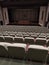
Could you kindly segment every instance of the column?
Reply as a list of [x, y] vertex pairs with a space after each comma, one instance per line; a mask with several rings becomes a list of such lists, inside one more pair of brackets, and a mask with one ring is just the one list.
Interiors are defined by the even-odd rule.
[[9, 20], [8, 13], [8, 9], [7, 8], [3, 8], [2, 11], [3, 15], [4, 25], [5, 25], [9, 24]]
[[44, 25], [46, 21], [46, 15], [47, 9], [46, 11], [47, 7], [45, 6], [41, 6], [40, 8], [39, 19], [39, 23], [41, 26], [45, 26]]
[[3, 20], [2, 9], [0, 5], [0, 7], [0, 25], [3, 24]]
[[46, 21], [48, 21], [49, 13], [49, 2], [48, 5], [47, 10]]

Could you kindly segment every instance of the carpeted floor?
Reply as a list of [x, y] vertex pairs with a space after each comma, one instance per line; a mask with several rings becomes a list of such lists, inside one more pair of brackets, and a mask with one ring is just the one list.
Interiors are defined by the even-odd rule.
[[[0, 65], [46, 65], [43, 63], [34, 62], [21, 60], [10, 59], [4, 58], [0, 58]], [[48, 65], [49, 65], [49, 64], [45, 64]]]

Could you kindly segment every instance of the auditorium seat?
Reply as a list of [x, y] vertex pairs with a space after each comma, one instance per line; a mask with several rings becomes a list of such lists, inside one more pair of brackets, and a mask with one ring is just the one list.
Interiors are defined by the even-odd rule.
[[32, 32], [27, 33], [30, 35], [31, 35], [35, 34]]
[[25, 37], [25, 43], [28, 44], [34, 44], [34, 38], [32, 37]]
[[3, 34], [3, 36], [8, 36], [7, 32], [6, 34]]
[[41, 33], [32, 32], [31, 35], [33, 34], [34, 35], [39, 35]]
[[4, 36], [0, 36], [0, 42], [4, 42]]
[[29, 35], [30, 37], [29, 32], [21, 32], [23, 37], [29, 37]]
[[0, 36], [2, 36], [2, 32], [0, 32]]
[[46, 33], [47, 36], [49, 36], [49, 33]]
[[11, 36], [13, 36], [17, 34], [17, 32], [15, 31], [7, 31], [7, 34]]
[[23, 37], [28, 37], [31, 36], [27, 34], [23, 34]]
[[27, 55], [27, 59], [30, 59], [30, 61], [34, 60], [35, 61], [40, 61], [44, 63], [47, 55], [48, 53], [48, 48], [43, 46], [37, 45], [29, 45]]
[[33, 35], [30, 36], [36, 38], [37, 38], [38, 35], [33, 34]]
[[40, 35], [37, 37], [42, 38], [46, 38], [46, 36], [44, 35]]
[[22, 33], [17, 33], [16, 36], [18, 37], [22, 37], [23, 36]]
[[25, 57], [25, 52], [26, 44], [20, 43], [16, 43], [8, 45], [8, 51], [9, 55], [11, 58], [15, 58], [24, 59]]
[[8, 33], [6, 31], [1, 34], [4, 36], [8, 36]]
[[49, 35], [45, 38], [49, 39]]
[[46, 35], [46, 33], [40, 33], [40, 35]]
[[20, 32], [24, 35], [27, 35], [29, 33], [24, 31], [26, 30], [23, 31], [25, 32]]
[[46, 38], [46, 33], [39, 33], [41, 34], [37, 37], [42, 38]]
[[24, 38], [23, 37], [19, 37], [15, 36], [14, 39], [14, 43], [23, 43], [24, 42]]
[[13, 33], [9, 34], [9, 36], [15, 37], [15, 34], [11, 34]]
[[5, 42], [0, 42], [0, 57], [8, 57], [8, 50]]
[[49, 35], [47, 35], [46, 40], [47, 46], [49, 46]]
[[48, 48], [48, 52], [46, 62], [49, 63], [49, 45]]
[[11, 36], [4, 36], [5, 42], [13, 43], [13, 37]]
[[36, 38], [35, 44], [37, 45], [41, 45], [45, 46], [46, 44], [46, 38]]
[[35, 33], [31, 34], [31, 37], [37, 38], [38, 37], [40, 33]]
[[47, 44], [45, 45], [49, 46], [49, 39], [47, 39]]

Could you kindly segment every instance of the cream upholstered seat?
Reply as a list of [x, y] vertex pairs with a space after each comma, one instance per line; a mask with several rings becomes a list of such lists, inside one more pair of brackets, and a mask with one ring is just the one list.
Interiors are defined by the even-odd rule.
[[46, 33], [42, 33], [37, 37], [42, 38], [46, 38]]
[[0, 42], [4, 42], [4, 36], [0, 36]]
[[27, 54], [27, 58], [31, 60], [38, 61], [46, 62], [45, 61], [46, 57], [48, 53], [48, 48], [43, 46], [37, 45], [29, 45]]
[[46, 38], [46, 36], [44, 35], [40, 35], [37, 37], [42, 38]]
[[36, 38], [36, 40], [35, 44], [40, 45], [46, 45], [46, 38]]
[[25, 43], [28, 44], [29, 43], [30, 44], [34, 44], [34, 38], [32, 37], [25, 37]]
[[22, 37], [16, 37], [18, 36], [14, 37], [14, 43], [23, 43], [24, 42], [24, 38]]
[[11, 34], [13, 33], [9, 34], [9, 36], [15, 37], [15, 34]]
[[7, 44], [11, 44], [10, 43], [2, 42], [0, 42], [0, 58], [1, 56], [8, 57], [8, 51]]
[[48, 47], [48, 53], [47, 57], [46, 62], [49, 63], [49, 45]]
[[8, 42], [13, 43], [13, 39], [14, 40], [12, 36], [4, 36], [5, 42]]
[[46, 40], [46, 45], [49, 46], [49, 39]]
[[9, 56], [13, 58], [17, 58], [24, 59], [25, 56], [25, 52], [26, 44], [20, 43], [16, 43], [8, 45], [8, 50]]

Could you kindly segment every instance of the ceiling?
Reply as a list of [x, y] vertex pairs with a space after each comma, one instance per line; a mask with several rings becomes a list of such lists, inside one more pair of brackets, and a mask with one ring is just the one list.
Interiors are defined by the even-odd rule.
[[12, 6], [19, 6], [17, 7], [22, 6], [20, 7], [25, 6], [29, 6], [27, 5], [34, 6], [39, 6], [43, 5], [46, 6], [47, 5], [49, 1], [47, 0], [0, 0], [0, 5], [5, 6], [11, 7]]

